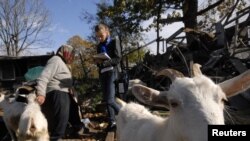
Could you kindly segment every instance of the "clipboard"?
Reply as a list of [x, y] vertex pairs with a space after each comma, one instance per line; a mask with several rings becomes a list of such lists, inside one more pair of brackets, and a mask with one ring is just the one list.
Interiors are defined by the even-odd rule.
[[92, 57], [95, 59], [110, 60], [111, 59], [107, 53], [100, 53], [95, 55]]

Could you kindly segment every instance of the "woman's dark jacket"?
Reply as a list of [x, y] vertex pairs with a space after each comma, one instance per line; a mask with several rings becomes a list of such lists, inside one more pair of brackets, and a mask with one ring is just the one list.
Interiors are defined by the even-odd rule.
[[[120, 67], [121, 55], [120, 43], [118, 39], [111, 39], [111, 40], [106, 46], [106, 52], [109, 56], [111, 58], [110, 60], [106, 60], [102, 63], [101, 64], [97, 64], [97, 66], [99, 67], [99, 71], [100, 70], [107, 67], [113, 66], [115, 70], [116, 70], [120, 71]], [[103, 43], [99, 43], [97, 46], [97, 53], [102, 53], [101, 50], [101, 46], [102, 48], [103, 44], [105, 44], [108, 42], [106, 41]]]

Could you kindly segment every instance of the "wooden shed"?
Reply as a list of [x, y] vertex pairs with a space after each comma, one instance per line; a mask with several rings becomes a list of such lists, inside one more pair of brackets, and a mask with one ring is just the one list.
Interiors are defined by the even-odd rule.
[[29, 69], [38, 66], [43, 66], [48, 62], [46, 61], [54, 55], [52, 54], [48, 54], [50, 55], [31, 56], [9, 57], [11, 56], [0, 56], [0, 88], [11, 89], [13, 88], [13, 85], [18, 84], [24, 81], [25, 81], [24, 75], [28, 70]]

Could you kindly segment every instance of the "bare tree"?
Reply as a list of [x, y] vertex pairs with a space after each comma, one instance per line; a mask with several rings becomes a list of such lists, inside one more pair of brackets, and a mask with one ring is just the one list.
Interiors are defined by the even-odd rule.
[[0, 48], [9, 56], [19, 56], [21, 52], [25, 50], [32, 49], [43, 41], [44, 38], [42, 36], [47, 30], [49, 26], [49, 14], [48, 10], [44, 6], [42, 0], [0, 0]]

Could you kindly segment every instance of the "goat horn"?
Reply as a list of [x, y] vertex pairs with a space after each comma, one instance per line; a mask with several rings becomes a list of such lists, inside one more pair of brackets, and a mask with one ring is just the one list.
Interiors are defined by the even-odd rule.
[[117, 97], [115, 99], [117, 103], [121, 105], [121, 106], [125, 106], [127, 103], [121, 99]]
[[228, 97], [234, 96], [235, 95], [248, 89], [249, 87], [250, 89], [250, 70], [248, 70], [243, 73], [235, 77], [220, 83], [219, 84], [219, 85], [225, 93], [227, 96]]
[[170, 78], [172, 82], [178, 77], [184, 77], [183, 73], [180, 72], [176, 70], [172, 69], [165, 69], [163, 70], [162, 70], [155, 75], [158, 76], [166, 76]]
[[202, 75], [202, 73], [200, 69], [201, 65], [196, 63], [194, 65], [193, 63], [192, 70], [192, 75], [194, 76], [198, 76]]

